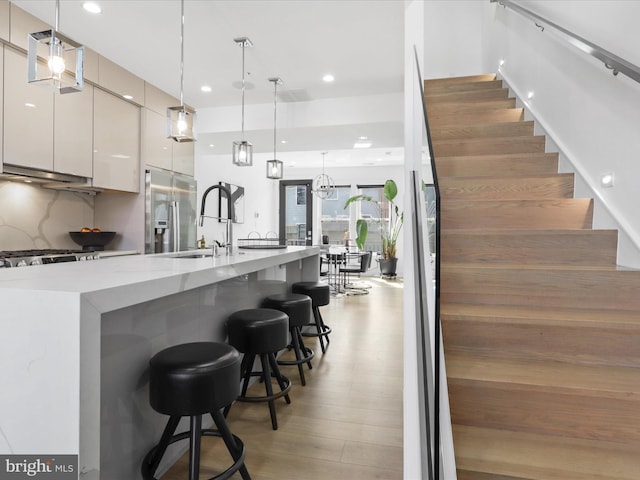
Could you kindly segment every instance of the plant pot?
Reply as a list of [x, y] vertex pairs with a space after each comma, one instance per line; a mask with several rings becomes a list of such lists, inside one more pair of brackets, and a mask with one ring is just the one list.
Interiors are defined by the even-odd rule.
[[385, 276], [396, 277], [396, 273], [398, 258], [388, 258], [390, 259], [379, 258], [378, 261], [381, 275]]

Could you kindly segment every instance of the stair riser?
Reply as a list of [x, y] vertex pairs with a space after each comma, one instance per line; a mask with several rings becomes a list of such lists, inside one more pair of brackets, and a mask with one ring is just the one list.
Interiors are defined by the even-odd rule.
[[503, 200], [543, 198], [547, 199], [556, 198], [573, 198], [573, 189], [574, 179], [572, 174], [557, 174], [548, 176], [512, 178], [468, 177], [448, 178], [444, 176], [440, 182], [440, 189], [441, 197], [446, 200], [482, 200], [499, 199]]
[[492, 267], [456, 266], [446, 264], [441, 266], [441, 301], [445, 304], [449, 303], [538, 306], [563, 308], [604, 309], [636, 311], [640, 309], [640, 272], [634, 271], [599, 270], [567, 270], [548, 268], [525, 269]]
[[450, 93], [472, 92], [480, 90], [488, 90], [495, 89], [500, 90], [504, 88], [501, 80], [494, 80], [492, 81], [488, 81], [471, 83], [445, 84], [438, 85], [434, 83], [427, 82], [424, 89], [425, 95], [443, 94]]
[[480, 75], [475, 75], [456, 77], [452, 77], [429, 79], [424, 80], [424, 88], [427, 89], [433, 87], [444, 87], [452, 85], [464, 85], [475, 84], [492, 83], [501, 83], [501, 81], [496, 79], [496, 74], [478, 74]]
[[516, 137], [533, 136], [534, 132], [534, 124], [530, 121], [522, 122], [501, 123], [482, 125], [472, 125], [464, 127], [453, 126], [445, 128], [440, 128], [433, 125], [430, 129], [431, 137], [433, 142], [444, 140], [501, 137]]
[[501, 109], [476, 112], [470, 112], [463, 115], [455, 114], [438, 114], [429, 112], [429, 120], [430, 124], [438, 125], [439, 128], [450, 127], [460, 127], [468, 125], [474, 125], [486, 123], [496, 123], [519, 122], [523, 120], [523, 110], [519, 108]]
[[634, 367], [640, 367], [640, 344], [637, 340], [640, 336], [640, 325], [630, 325], [618, 328], [608, 328], [602, 325], [592, 326], [583, 322], [575, 322], [574, 326], [554, 325], [548, 322], [514, 322], [509, 319], [496, 318], [491, 320], [473, 318], [453, 319], [446, 316], [442, 318], [445, 352], [461, 351], [505, 358], [559, 361], [577, 364]]
[[547, 387], [527, 387], [518, 385], [458, 379], [450, 379], [449, 384], [450, 400], [453, 424], [493, 428], [582, 439], [592, 439], [623, 443], [640, 441], [640, 429], [638, 429], [638, 413], [640, 406], [639, 401], [604, 398], [589, 395], [571, 394], [565, 389], [554, 390]]
[[544, 201], [472, 201], [443, 201], [441, 208], [442, 218], [441, 229], [507, 228], [526, 229], [582, 229], [591, 228], [593, 211], [592, 202], [588, 200], [576, 199], [559, 199]]
[[528, 234], [514, 233], [480, 233], [476, 235], [446, 230], [442, 232], [441, 251], [442, 261], [454, 263], [473, 263], [531, 265], [583, 265], [612, 266], [616, 265], [617, 247], [617, 231], [568, 231], [532, 232]]
[[470, 139], [450, 140], [440, 140], [432, 142], [435, 156], [437, 157], [481, 155], [504, 154], [531, 153], [544, 153], [545, 149], [545, 141], [544, 137], [507, 137], [503, 138]]
[[501, 176], [508, 177], [522, 175], [551, 174], [558, 172], [558, 163], [557, 154], [539, 154], [533, 155], [490, 156], [466, 157], [436, 157], [436, 166], [439, 176], [443, 180], [449, 177], [464, 176]]
[[487, 111], [485, 110], [510, 109], [514, 109], [516, 105], [515, 99], [504, 99], [500, 100], [496, 100], [483, 102], [459, 103], [438, 103], [427, 105], [427, 113], [430, 119], [432, 116], [455, 115], [462, 116], [468, 114]]
[[444, 93], [429, 93], [425, 95], [425, 100], [428, 105], [434, 105], [444, 103], [459, 103], [482, 102], [507, 99], [509, 95], [509, 90], [504, 88], [500, 89], [481, 90], [473, 92]]

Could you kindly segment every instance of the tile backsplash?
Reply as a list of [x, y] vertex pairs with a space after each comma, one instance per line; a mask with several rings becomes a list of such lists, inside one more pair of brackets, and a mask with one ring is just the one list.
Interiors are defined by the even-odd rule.
[[94, 197], [87, 194], [50, 190], [18, 182], [0, 181], [0, 250], [42, 249], [49, 248], [63, 248], [76, 249], [81, 248], [71, 240], [68, 231], [76, 231], [84, 227], [94, 228]]

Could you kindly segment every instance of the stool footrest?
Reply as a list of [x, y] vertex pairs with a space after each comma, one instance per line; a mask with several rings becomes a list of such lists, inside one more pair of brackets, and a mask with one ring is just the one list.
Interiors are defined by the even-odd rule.
[[[281, 377], [285, 383], [285, 388], [280, 391], [275, 393], [271, 395], [257, 396], [250, 396], [242, 395], [238, 396], [236, 400], [242, 402], [248, 402], [252, 403], [257, 402], [272, 401], [278, 398], [282, 397], [286, 395], [290, 392], [292, 386], [290, 381], [286, 376], [281, 376]], [[262, 372], [252, 372], [250, 376], [262, 376]], [[272, 378], [276, 378], [276, 377], [272, 375]], [[290, 403], [289, 401], [286, 403]]]
[[314, 358], [314, 354], [313, 350], [309, 348], [305, 348], [303, 354], [302, 358], [298, 360], [279, 360], [276, 362], [280, 365], [296, 365], [303, 364], [308, 362]]
[[[325, 324], [321, 328], [322, 332], [321, 333], [315, 332], [302, 332], [302, 335], [306, 337], [316, 337], [328, 335], [332, 332], [331, 328]], [[317, 327], [316, 323], [312, 323], [307, 326], [310, 326]]]
[[[231, 434], [236, 443], [240, 452], [238, 459], [228, 468], [223, 472], [209, 479], [210, 480], [227, 480], [233, 476], [244, 464], [245, 456], [245, 445], [238, 436]], [[156, 445], [149, 451], [143, 460], [141, 470], [143, 480], [158, 480], [152, 475], [156, 472], [150, 472], [151, 461], [159, 445]], [[191, 431], [186, 431], [173, 435], [168, 443], [170, 445], [178, 441], [190, 438]], [[203, 436], [211, 436], [222, 437], [222, 435], [218, 430], [212, 429], [202, 429], [200, 433]]]

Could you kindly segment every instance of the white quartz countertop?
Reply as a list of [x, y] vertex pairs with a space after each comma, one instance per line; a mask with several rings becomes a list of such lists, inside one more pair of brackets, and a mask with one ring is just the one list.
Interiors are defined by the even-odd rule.
[[306, 247], [290, 246], [285, 249], [271, 250], [248, 250], [236, 249], [233, 255], [201, 258], [174, 258], [178, 256], [184, 256], [209, 252], [208, 250], [195, 250], [186, 252], [149, 255], [136, 255], [120, 256], [85, 262], [75, 262], [14, 268], [0, 269], [0, 290], [9, 289], [74, 293], [85, 294], [127, 289], [144, 284], [153, 284], [163, 290], [170, 285], [173, 292], [197, 287], [231, 278], [261, 269], [302, 259], [319, 253], [319, 247]]

